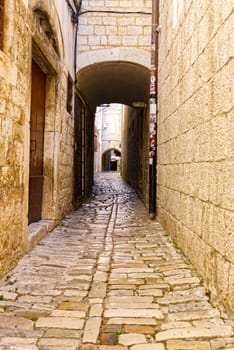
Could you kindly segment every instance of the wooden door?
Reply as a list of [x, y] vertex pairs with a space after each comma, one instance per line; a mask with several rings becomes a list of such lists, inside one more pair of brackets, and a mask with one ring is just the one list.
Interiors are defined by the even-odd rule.
[[30, 131], [30, 149], [29, 190], [29, 223], [39, 221], [41, 218], [42, 207], [43, 191], [43, 169], [44, 147], [44, 137], [45, 115], [45, 90], [46, 76], [39, 67], [33, 60], [32, 62], [32, 77], [31, 100], [31, 108]]

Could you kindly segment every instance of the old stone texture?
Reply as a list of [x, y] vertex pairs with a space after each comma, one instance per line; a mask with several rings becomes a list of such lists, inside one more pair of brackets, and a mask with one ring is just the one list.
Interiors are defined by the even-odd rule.
[[96, 1], [95, 3], [89, 0], [84, 0], [83, 3], [84, 8], [96, 11], [96, 13], [88, 13], [84, 16], [80, 17], [79, 37], [78, 44], [79, 42], [78, 51], [80, 54], [84, 52], [93, 51], [97, 51], [103, 49], [112, 49], [113, 47], [140, 48], [146, 50], [150, 50], [151, 26], [151, 16], [146, 14], [114, 14], [101, 13], [101, 11], [112, 11], [127, 12], [142, 11], [151, 13], [152, 4], [151, 0], [138, 0], [137, 3], [133, 0], [122, 1]]
[[9, 2], [5, 2], [5, 16], [12, 14], [5, 23], [4, 34], [4, 51], [0, 51], [0, 159], [0, 204], [1, 208], [0, 213], [0, 253], [0, 274], [1, 276], [11, 268], [22, 255], [26, 247], [27, 235], [25, 221], [25, 208], [23, 203], [25, 178], [24, 173], [25, 162], [24, 153], [25, 131], [28, 127], [28, 104], [30, 93], [26, 87], [30, 85], [30, 54], [29, 49], [30, 33], [24, 22], [21, 18], [27, 18], [27, 11], [21, 2], [17, 0], [17, 6], [12, 7]]
[[172, 339], [176, 339], [203, 338], [208, 338], [222, 336], [228, 336], [232, 334], [232, 327], [226, 326], [228, 327], [212, 327], [214, 328], [209, 327], [205, 328], [206, 327], [198, 327], [174, 328], [174, 329], [161, 332], [156, 333], [156, 340], [158, 341], [162, 341]]
[[158, 90], [159, 115], [158, 120], [158, 216], [161, 223], [204, 278], [213, 300], [216, 304], [223, 305], [226, 312], [234, 312], [234, 256], [233, 252], [234, 238], [231, 223], [233, 215], [233, 152], [234, 148], [233, 127], [233, 90], [232, 83], [234, 75], [233, 56], [233, 43], [231, 32], [233, 25], [233, 5], [231, 1], [221, 3], [217, 1], [207, 2], [193, 0], [184, 2], [168, 0], [160, 3], [159, 65]]
[[[73, 156], [73, 117], [67, 113], [66, 106], [67, 82], [67, 76], [70, 64], [73, 60], [73, 51], [67, 53], [67, 62], [63, 61], [63, 45], [68, 40], [68, 34], [72, 35], [74, 28], [70, 22], [62, 23], [67, 19], [57, 20], [68, 6], [64, 3], [59, 10], [49, 0], [42, 3], [38, 2], [38, 8], [43, 7], [43, 12], [48, 11], [48, 20], [52, 24], [58, 48], [57, 53], [37, 20], [32, 12], [31, 1], [17, 0], [13, 2], [5, 1], [4, 16], [4, 33], [3, 37], [4, 45], [0, 53], [0, 176], [1, 187], [0, 192], [0, 224], [1, 228], [0, 243], [0, 272], [1, 276], [12, 268], [23, 254], [32, 247], [53, 228], [53, 222], [63, 216], [65, 212], [71, 209], [72, 196]], [[31, 78], [31, 68], [32, 58], [47, 75], [46, 81], [44, 147], [43, 168], [44, 181], [42, 207], [42, 219], [48, 219], [41, 226], [31, 228], [28, 234], [28, 222], [29, 154], [30, 132]], [[60, 36], [61, 25], [64, 26], [64, 35], [62, 44]], [[73, 68], [69, 74], [73, 76]]]
[[159, 343], [155, 344], [143, 344], [135, 345], [131, 347], [130, 346], [130, 350], [165, 350], [165, 348], [163, 344], [162, 343]]
[[39, 318], [35, 326], [38, 328], [53, 328], [72, 329], [82, 329], [82, 328], [84, 324], [84, 320], [80, 320], [76, 318], [72, 317], [41, 317], [43, 318]]
[[[225, 311], [234, 311], [234, 274], [232, 218], [233, 202], [231, 191], [233, 144], [232, 126], [233, 122], [233, 91], [230, 84], [233, 76], [233, 42], [232, 38], [233, 6], [230, 2], [206, 2], [191, 0], [181, 4], [177, 1], [168, 0], [161, 3], [160, 14], [159, 82], [158, 157], [158, 211], [160, 221], [176, 241], [175, 247], [180, 246], [204, 278], [214, 301], [225, 306]], [[151, 326], [165, 339], [173, 336], [172, 323], [176, 323], [182, 337], [191, 331], [193, 335], [206, 334], [207, 326], [194, 323], [218, 316], [217, 311], [204, 309], [205, 293], [197, 294], [201, 289], [199, 280], [189, 271], [177, 271], [185, 261], [177, 257], [177, 251], [168, 257], [168, 251], [151, 241], [152, 231], [158, 239], [159, 225], [153, 225], [149, 231], [144, 225], [135, 231], [136, 217], [124, 227], [124, 219], [131, 217], [132, 208], [121, 207], [120, 212], [123, 216], [116, 221], [114, 214], [119, 203], [115, 197], [116, 203], [107, 203], [99, 217], [88, 207], [87, 223], [79, 230], [68, 223], [53, 232], [55, 239], [49, 242], [53, 247], [53, 257], [59, 266], [47, 266], [51, 256], [51, 246], [44, 252], [42, 243], [37, 249], [37, 257], [31, 256], [28, 272], [16, 273], [16, 279], [9, 275], [2, 281], [1, 304], [2, 324], [11, 332], [35, 335], [31, 327], [35, 321], [38, 329], [52, 325], [71, 331], [91, 325], [93, 320], [102, 316], [100, 308], [90, 308], [106, 300], [104, 314], [108, 325]], [[2, 275], [13, 267], [27, 249], [28, 180], [30, 113], [31, 59], [38, 59], [34, 49], [31, 56], [32, 40], [42, 51], [45, 61], [41, 63], [47, 70], [45, 137], [43, 218], [58, 219], [71, 208], [73, 181], [73, 116], [66, 111], [67, 74], [73, 74], [72, 61], [63, 63], [64, 52], [60, 44], [60, 58], [56, 54], [43, 33], [34, 22], [31, 10], [27, 8], [27, 1], [18, 0], [6, 3], [6, 27], [4, 31], [4, 50], [0, 52], [0, 159], [1, 201], [0, 270]], [[90, 13], [80, 19], [79, 52], [96, 51], [94, 58], [105, 59], [96, 52], [107, 47], [114, 49], [122, 44], [125, 58], [139, 53], [134, 47], [150, 53], [151, 16], [109, 16]], [[137, 1], [102, 0], [94, 2], [87, 0], [84, 5], [91, 9], [121, 8], [125, 10], [151, 9], [151, 0]], [[133, 185], [138, 184], [146, 203], [147, 193], [141, 188], [147, 181], [146, 160], [142, 157], [137, 165], [136, 153], [139, 149], [129, 151], [129, 158], [138, 170], [131, 179]], [[57, 306], [69, 302], [68, 310], [62, 306], [60, 310], [77, 311], [76, 317], [50, 315]], [[60, 22], [53, 2], [48, 2], [50, 20], [58, 31]], [[181, 305], [176, 310], [171, 305], [201, 300], [198, 311], [191, 302], [188, 309]], [[85, 173], [89, 173], [92, 146], [85, 150], [86, 165]], [[142, 305], [146, 299], [148, 305], [126, 310], [126, 303], [134, 304], [135, 297]], [[73, 26], [66, 21], [69, 35], [64, 35], [65, 47], [69, 46], [67, 41], [72, 35]], [[225, 325], [212, 324], [210, 330], [220, 338], [219, 328]], [[77, 271], [77, 249], [83, 262]], [[61, 241], [69, 236], [65, 254]], [[87, 124], [87, 140], [93, 125], [90, 120]], [[88, 239], [80, 250], [84, 233], [89, 233]], [[120, 307], [110, 301], [112, 297], [122, 301]], [[96, 338], [100, 325], [96, 323], [92, 340]], [[230, 328], [226, 325], [223, 332], [229, 337]], [[72, 303], [89, 304], [83, 309]], [[96, 267], [95, 282], [93, 284], [91, 275]], [[103, 221], [108, 227], [107, 236], [103, 230]], [[80, 238], [74, 242], [71, 236], [77, 234]], [[25, 348], [35, 348], [34, 344], [25, 344]], [[163, 322], [164, 315], [169, 313], [167, 323]], [[141, 123], [138, 115], [133, 115], [133, 119]], [[66, 275], [60, 273], [72, 266]], [[59, 6], [60, 16], [66, 12]], [[86, 322], [83, 311], [90, 317]], [[89, 229], [95, 223], [95, 232]], [[116, 255], [112, 258], [114, 243]], [[5, 314], [14, 310], [14, 316]], [[141, 221], [146, 221], [145, 211]], [[98, 256], [104, 246], [103, 256]], [[25, 312], [17, 316], [22, 308]], [[141, 217], [142, 209], [136, 216]], [[114, 273], [108, 274], [111, 267]], [[104, 262], [107, 255], [109, 263]], [[24, 259], [19, 266], [24, 266]]]
[[151, 326], [143, 326], [131, 325], [127, 325], [124, 327], [125, 333], [135, 333], [142, 334], [140, 333], [147, 334], [153, 334], [155, 333], [155, 329]]
[[101, 334], [99, 340], [100, 344], [110, 345], [114, 345], [118, 343], [118, 335], [115, 333], [105, 333], [105, 332]]
[[[44, 27], [33, 12], [36, 2], [19, 0], [13, 2], [5, 1], [4, 14], [4, 33], [3, 37], [4, 45], [0, 53], [0, 180], [1, 184], [0, 195], [0, 221], [1, 225], [0, 246], [0, 272], [1, 276], [12, 268], [23, 254], [37, 244], [54, 226], [56, 220], [61, 219], [72, 207], [73, 175], [73, 134], [74, 122], [73, 113], [68, 113], [66, 104], [67, 96], [67, 77], [69, 73], [74, 81], [73, 58], [73, 48], [66, 44], [73, 35], [74, 27], [70, 21], [62, 15], [67, 9], [67, 4], [48, 1], [38, 2], [37, 10], [41, 10], [47, 17], [53, 31], [52, 36], [56, 42], [56, 51], [51, 38], [47, 37]], [[28, 231], [29, 179], [29, 151], [31, 94], [31, 65], [33, 59], [46, 75], [44, 144], [43, 173], [44, 182], [43, 187], [42, 214], [42, 221], [39, 225], [33, 224]], [[66, 61], [64, 61], [64, 49], [66, 45]], [[87, 127], [91, 130], [87, 117]]]
[[210, 346], [209, 342], [205, 341], [193, 341], [175, 340], [169, 340], [167, 343], [167, 349], [170, 350], [182, 350], [180, 349], [189, 350], [197, 350], [195, 349], [204, 350], [210, 350]]
[[96, 343], [98, 338], [100, 328], [101, 324], [101, 318], [99, 317], [90, 317], [87, 321], [85, 326], [83, 338], [83, 342], [86, 343], [84, 342]]
[[[202, 282], [159, 224], [146, 217], [146, 210], [139, 198], [117, 173], [104, 173], [96, 176], [93, 199], [68, 216], [30, 252], [22, 259], [10, 274], [0, 280], [0, 349], [19, 350], [155, 350], [229, 350], [234, 346], [233, 329], [233, 321], [222, 318], [219, 311], [211, 305]], [[105, 282], [93, 279], [108, 265]], [[149, 275], [157, 275], [157, 290], [161, 291], [160, 295], [152, 295], [156, 285], [155, 276], [153, 285]], [[173, 276], [173, 284], [166, 282], [169, 276]], [[142, 290], [149, 291], [149, 295], [141, 295]], [[141, 284], [134, 283], [140, 279], [133, 275], [140, 275]], [[152, 261], [152, 256], [158, 258]], [[112, 284], [116, 281], [122, 284]]]
[[145, 336], [143, 334], [133, 333], [129, 333], [127, 334], [123, 334], [119, 336], [119, 342], [120, 344], [128, 346], [136, 344], [142, 344], [147, 343]]

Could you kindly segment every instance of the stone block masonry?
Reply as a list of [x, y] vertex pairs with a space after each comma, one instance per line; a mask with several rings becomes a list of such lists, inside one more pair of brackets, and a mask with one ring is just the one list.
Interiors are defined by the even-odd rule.
[[233, 216], [233, 152], [234, 148], [233, 127], [233, 107], [234, 95], [233, 84], [234, 72], [233, 47], [233, 1], [219, 2], [187, 1], [183, 3], [167, 0], [160, 7], [159, 62], [159, 106], [158, 129], [158, 216], [160, 221], [182, 249], [203, 277], [215, 303], [223, 305], [226, 312], [232, 313], [234, 309], [234, 240], [232, 224]]
[[[30, 62], [29, 43], [30, 35], [21, 18], [26, 16], [26, 10], [23, 5], [17, 2], [18, 6], [14, 10], [15, 15], [8, 19], [4, 28], [4, 51], [0, 51], [0, 158], [0, 253], [0, 275], [6, 273], [12, 266], [21, 257], [26, 246], [27, 236], [25, 222], [23, 219], [25, 212], [24, 204], [25, 164], [25, 131], [29, 124], [28, 119], [28, 104], [30, 97], [29, 91], [25, 87], [30, 85]], [[5, 17], [12, 10], [11, 5], [5, 1]]]
[[[76, 145], [74, 141], [74, 119], [79, 124], [80, 112], [74, 117], [74, 90], [72, 84], [75, 80], [74, 67], [74, 47], [75, 27], [71, 20], [71, 14], [67, 3], [62, 1], [38, 0], [4, 1], [4, 45], [0, 53], [0, 176], [1, 183], [0, 196], [0, 225], [1, 229], [0, 240], [0, 275], [3, 275], [12, 268], [28, 249], [36, 244], [40, 238], [48, 232], [46, 227], [53, 227], [72, 207], [74, 187], [74, 169], [80, 168], [80, 163], [74, 166], [73, 152]], [[150, 13], [140, 15], [91, 12], [82, 14], [79, 19], [77, 70], [81, 61], [82, 66], [90, 64], [88, 56], [93, 58], [92, 64], [98, 60], [132, 61], [147, 67], [150, 56], [151, 0], [123, 1], [83, 1], [82, 10], [101, 11], [144, 11]], [[89, 194], [92, 186], [93, 163], [93, 116], [83, 104], [83, 110], [85, 115], [82, 126], [82, 148], [82, 179], [79, 184], [79, 201]], [[33, 105], [31, 98], [32, 85], [37, 79], [32, 74], [31, 68], [35, 64], [43, 80], [42, 96], [40, 116], [43, 126], [40, 130], [42, 137], [36, 148], [36, 136], [31, 134], [31, 109]], [[36, 232], [28, 228], [30, 204], [40, 202], [38, 219], [46, 220]], [[39, 181], [35, 181], [40, 191], [30, 191], [30, 165], [34, 164], [40, 158], [40, 170]], [[39, 193], [40, 200], [31, 200], [30, 193]], [[36, 153], [40, 148], [40, 157]], [[31, 155], [35, 157], [31, 163]], [[107, 51], [103, 54], [102, 49]]]
[[[80, 16], [79, 21], [78, 54], [88, 51], [93, 51], [117, 47], [132, 47], [149, 51], [150, 50], [151, 36], [151, 16], [152, 4], [151, 0], [105, 1], [95, 1], [83, 0], [82, 5], [83, 11], [90, 10], [96, 12], [85, 13]], [[148, 12], [150, 14], [128, 14], [127, 12], [132, 12], [136, 11]], [[102, 11], [126, 12], [127, 14], [120, 13], [103, 13]]]
[[117, 173], [99, 173], [95, 180], [95, 194], [90, 201], [68, 216], [28, 254], [20, 262], [15, 269], [10, 272], [8, 278], [0, 279], [0, 349], [47, 350], [203, 350], [234, 349], [233, 322], [227, 318], [222, 318], [219, 311], [211, 305], [202, 282], [158, 222], [147, 219], [146, 210], [139, 198]]
[[[5, 1], [4, 12], [4, 30], [3, 37], [4, 45], [0, 53], [0, 194], [0, 272], [1, 276], [11, 269], [30, 247], [34, 245], [42, 235], [42, 230], [49, 227], [63, 216], [72, 206], [73, 172], [73, 134], [74, 122], [73, 115], [68, 113], [66, 107], [68, 67], [73, 67], [73, 51], [69, 53], [68, 58], [63, 62], [63, 48], [60, 41], [60, 32], [55, 30], [65, 25], [63, 44], [68, 47], [66, 42], [74, 29], [70, 21], [70, 15], [65, 2], [62, 9], [49, 1], [17, 1]], [[48, 226], [45, 222], [37, 232], [37, 236], [28, 228], [29, 196], [29, 184], [30, 154], [31, 146], [30, 139], [31, 111], [32, 61], [36, 64], [42, 75], [45, 75], [44, 94], [45, 103], [42, 109], [44, 111], [43, 148], [42, 174], [43, 179], [41, 219], [48, 220]], [[41, 24], [45, 22], [48, 15], [48, 22], [53, 24], [53, 31], [49, 40]], [[59, 11], [63, 13], [63, 21], [67, 20], [66, 25], [57, 19]], [[45, 17], [39, 21], [37, 17], [39, 13]], [[69, 75], [75, 75], [71, 69]], [[33, 148], [36, 154], [36, 147]]]
[[[225, 312], [232, 313], [234, 309], [234, 276], [233, 197], [233, 89], [231, 83], [233, 79], [233, 1], [166, 0], [160, 2], [160, 11], [158, 99], [158, 218], [203, 277], [214, 302], [221, 306]], [[45, 131], [44, 138], [42, 219], [58, 221], [72, 207], [73, 176], [74, 117], [66, 107], [68, 76], [74, 81], [73, 42], [75, 26], [70, 22], [70, 13], [66, 2], [45, 0], [41, 1], [5, 0], [4, 15], [4, 46], [0, 53], [0, 216], [0, 275], [4, 274], [12, 268], [27, 249], [29, 188], [31, 83], [31, 67], [33, 59], [45, 76]], [[131, 63], [149, 68], [151, 48], [151, 0], [84, 0], [82, 9], [91, 11], [80, 15], [79, 22], [77, 68], [88, 67], [95, 63], [107, 61]], [[133, 284], [138, 296], [163, 297], [163, 288], [158, 288], [157, 271], [141, 270], [136, 271], [116, 270], [118, 287], [114, 290], [116, 278], [111, 281], [110, 286], [113, 296], [118, 295], [126, 275], [130, 275], [130, 282], [125, 286], [124, 295], [131, 296]], [[82, 150], [85, 160], [82, 183], [82, 193], [88, 193], [91, 187], [93, 118], [85, 114], [85, 127], [82, 134], [86, 144]], [[100, 270], [95, 277], [97, 283], [90, 293], [96, 307], [92, 308], [91, 319], [86, 329], [101, 317], [102, 297], [93, 298], [99, 287], [105, 285], [106, 271]], [[147, 311], [138, 311], [135, 315], [133, 311], [124, 317], [128, 327], [132, 325], [154, 327], [162, 318], [149, 319]], [[145, 146], [137, 174], [140, 191], [147, 182], [148, 152]], [[198, 282], [185, 273], [181, 282], [167, 276], [166, 281], [175, 291], [183, 285], [197, 286]], [[41, 311], [40, 318], [47, 317], [51, 306], [49, 302], [22, 299], [22, 294], [18, 300], [33, 305], [33, 311], [44, 304], [46, 315]], [[117, 327], [124, 322], [117, 311], [106, 310], [105, 314], [110, 326]], [[83, 299], [87, 290], [75, 290], [71, 284], [64, 293], [65, 298]], [[180, 334], [190, 337], [199, 333], [204, 323], [194, 325], [189, 331], [182, 329]], [[171, 322], [195, 322], [196, 310], [191, 315], [192, 319], [186, 320], [182, 309]], [[160, 340], [167, 336], [174, 342], [174, 333], [168, 329], [161, 329]], [[140, 287], [144, 278], [156, 285], [150, 291]], [[152, 247], [148, 247], [152, 265], [158, 259]], [[22, 327], [31, 328], [32, 323], [23, 321]], [[146, 145], [147, 135], [142, 135], [142, 144]], [[148, 12], [144, 14], [126, 14], [135, 11]], [[207, 323], [201, 334], [206, 337]], [[105, 246], [112, 242], [109, 235]], [[157, 309], [152, 314], [161, 316]], [[66, 324], [71, 325], [74, 320], [70, 319]], [[218, 335], [217, 324], [213, 332]], [[130, 333], [135, 334], [137, 329], [131, 329]], [[129, 337], [121, 340], [128, 343]], [[147, 344], [143, 347], [149, 349], [151, 345]], [[66, 259], [68, 255], [63, 255], [61, 260]]]

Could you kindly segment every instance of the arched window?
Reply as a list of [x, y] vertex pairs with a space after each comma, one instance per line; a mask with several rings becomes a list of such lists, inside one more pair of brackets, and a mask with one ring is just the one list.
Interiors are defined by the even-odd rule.
[[4, 31], [4, 0], [0, 0], [0, 49], [3, 50], [3, 45], [4, 37], [3, 39]]

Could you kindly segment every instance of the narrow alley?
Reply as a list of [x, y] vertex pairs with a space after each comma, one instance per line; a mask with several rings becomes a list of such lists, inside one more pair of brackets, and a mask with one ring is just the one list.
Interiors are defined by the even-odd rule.
[[146, 210], [134, 191], [122, 179], [116, 171], [96, 174], [92, 198], [79, 209], [69, 215], [31, 251], [20, 260], [17, 266], [0, 281], [0, 350], [163, 350], [234, 350], [233, 323], [212, 306], [201, 280], [170, 238], [158, 223], [147, 218]]

